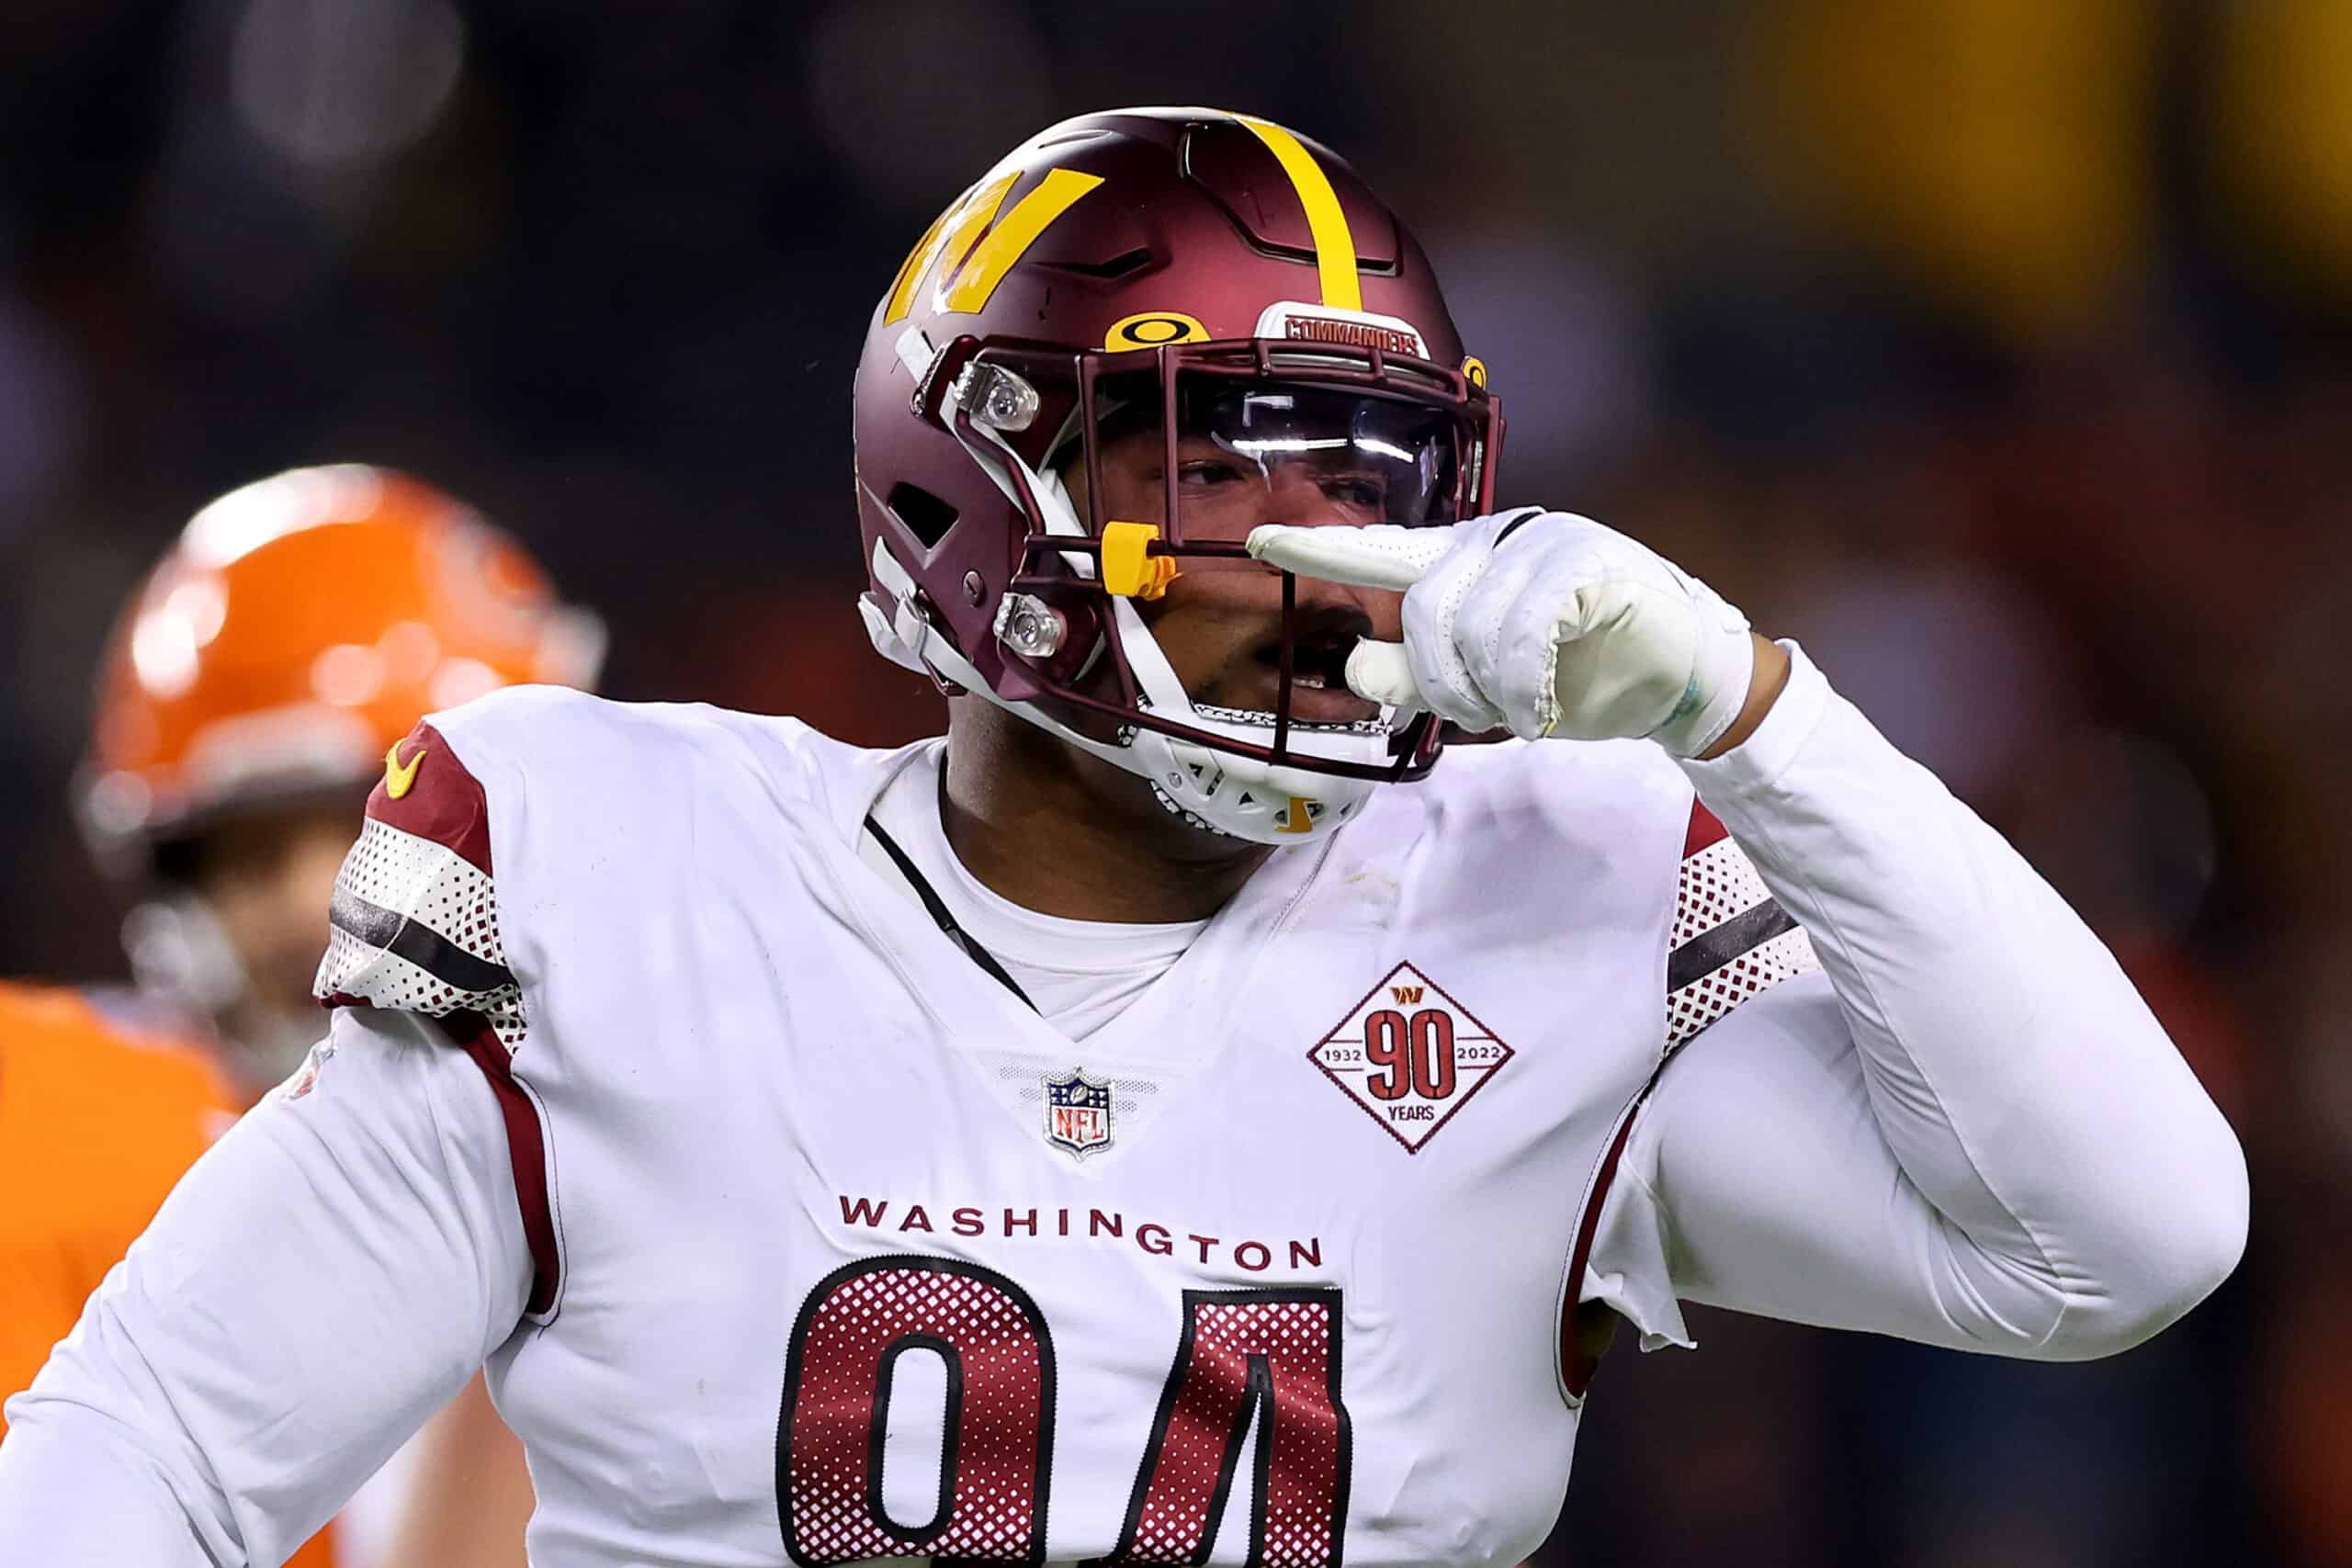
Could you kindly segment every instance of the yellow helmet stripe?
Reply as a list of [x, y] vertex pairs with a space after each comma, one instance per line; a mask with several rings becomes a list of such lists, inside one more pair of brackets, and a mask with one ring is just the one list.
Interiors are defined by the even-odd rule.
[[1357, 254], [1343, 209], [1326, 173], [1293, 133], [1280, 126], [1255, 117], [1237, 115], [1236, 118], [1256, 135], [1273, 154], [1296, 190], [1306, 214], [1317, 254], [1321, 304], [1357, 311], [1363, 309]]

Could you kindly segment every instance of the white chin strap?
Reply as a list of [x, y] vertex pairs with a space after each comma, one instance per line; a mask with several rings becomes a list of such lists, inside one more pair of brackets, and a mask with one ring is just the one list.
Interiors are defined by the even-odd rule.
[[[1136, 727], [1124, 744], [1102, 743], [1061, 723], [1031, 703], [1002, 700], [947, 639], [937, 635], [916, 607], [913, 580], [878, 539], [870, 566], [896, 604], [888, 617], [867, 598], [859, 599], [861, 612], [877, 651], [904, 668], [939, 675], [1080, 750], [1149, 781], [1164, 807], [1198, 826], [1248, 840], [1279, 847], [1314, 842], [1355, 815], [1378, 784], [1251, 759]], [[1128, 598], [1109, 599], [1120, 639], [1145, 707], [1180, 722], [1244, 744], [1270, 745], [1273, 736], [1273, 714], [1196, 707]], [[1384, 707], [1376, 719], [1339, 730], [1292, 725], [1287, 744], [1299, 756], [1378, 766], [1388, 765], [1396, 709]], [[1018, 493], [996, 463], [1017, 466], [1031, 485], [1049, 535], [1086, 537], [1057, 473], [1031, 470], [996, 431], [979, 427], [995, 452], [974, 457], [1017, 507]], [[1063, 556], [1082, 576], [1094, 575], [1092, 558], [1075, 552]]]

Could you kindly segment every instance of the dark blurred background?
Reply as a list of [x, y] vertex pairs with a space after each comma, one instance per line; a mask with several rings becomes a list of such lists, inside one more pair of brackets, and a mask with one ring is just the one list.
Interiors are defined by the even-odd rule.
[[2115, 944], [2246, 1140], [2256, 1173], [2255, 1247], [2211, 1304], [2149, 1348], [2091, 1368], [2025, 1368], [1696, 1313], [1701, 1355], [1617, 1356], [1599, 1380], [1555, 1564], [2352, 1563], [2351, 1096], [2336, 991], [2352, 964], [2352, 5], [2343, 0], [1768, 0], [1046, 4], [1010, 0], [8, 0], [0, 25], [0, 973], [97, 979], [119, 971], [113, 909], [82, 858], [64, 804], [102, 636], [135, 577], [202, 500], [288, 464], [350, 459], [403, 466], [473, 501], [523, 536], [615, 633], [608, 691], [784, 711], [877, 743], [933, 727], [935, 698], [864, 650], [848, 462], [848, 378], [871, 306], [927, 221], [1005, 149], [1055, 118], [1122, 103], [1204, 103], [1271, 115], [1340, 149], [1417, 224], [1511, 420], [1502, 491], [1611, 519], [1711, 580], [1768, 630], [1801, 637], [1843, 688], [2022, 847]]

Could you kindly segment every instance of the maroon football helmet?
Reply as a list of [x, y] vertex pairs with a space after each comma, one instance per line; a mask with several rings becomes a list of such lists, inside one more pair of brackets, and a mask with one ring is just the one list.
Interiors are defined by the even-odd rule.
[[[1167, 807], [1219, 830], [1270, 843], [1303, 843], [1351, 816], [1375, 783], [1422, 777], [1440, 750], [1434, 716], [1390, 710], [1357, 724], [1313, 723], [1293, 716], [1295, 581], [1283, 573], [1279, 699], [1267, 712], [1195, 705], [1168, 666], [1138, 609], [1186, 569], [1255, 570], [1234, 529], [1214, 527], [1180, 484], [1179, 442], [1210, 442], [1224, 466], [1262, 484], [1285, 465], [1300, 466], [1349, 521], [1439, 525], [1489, 511], [1502, 422], [1478, 361], [1466, 358], [1425, 256], [1396, 218], [1330, 152], [1265, 120], [1200, 108], [1137, 108], [1090, 115], [1052, 127], [1011, 153], [934, 221], [899, 269], [871, 322], [854, 388], [857, 494], [869, 587], [860, 604], [878, 649], [952, 690], [971, 691], [1152, 782]], [[1145, 438], [1165, 491], [1148, 516], [1107, 516], [1102, 457], [1108, 444]]]

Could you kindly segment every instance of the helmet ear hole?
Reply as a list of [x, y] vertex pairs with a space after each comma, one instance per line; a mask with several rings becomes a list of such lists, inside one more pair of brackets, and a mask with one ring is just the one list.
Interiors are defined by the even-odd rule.
[[913, 484], [902, 480], [892, 487], [886, 500], [887, 510], [929, 550], [936, 547], [958, 520], [958, 509], [939, 496]]

